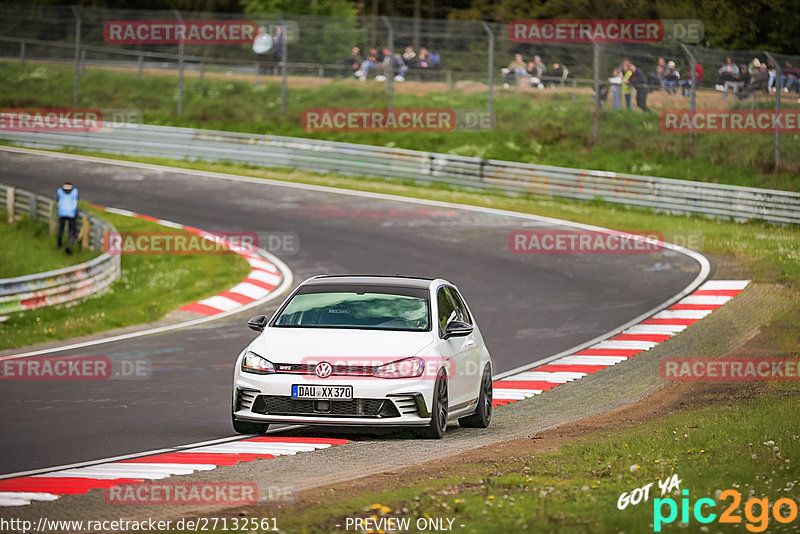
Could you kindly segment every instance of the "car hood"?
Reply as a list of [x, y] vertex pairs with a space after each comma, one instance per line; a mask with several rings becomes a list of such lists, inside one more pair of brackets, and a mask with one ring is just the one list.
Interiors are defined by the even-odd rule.
[[268, 328], [250, 344], [249, 349], [275, 363], [303, 363], [305, 359], [321, 360], [350, 358], [369, 359], [373, 358], [386, 362], [405, 357], [418, 355], [433, 343], [431, 332], [380, 331], [301, 328]]

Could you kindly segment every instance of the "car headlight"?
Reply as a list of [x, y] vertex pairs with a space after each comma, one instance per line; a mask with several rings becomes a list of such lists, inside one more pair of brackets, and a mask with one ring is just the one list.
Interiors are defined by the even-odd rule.
[[270, 374], [275, 373], [274, 365], [269, 361], [261, 356], [251, 351], [247, 351], [241, 363], [241, 370], [247, 372], [259, 374]]
[[411, 357], [386, 364], [377, 368], [374, 373], [374, 377], [385, 378], [407, 378], [418, 377], [423, 374], [425, 367], [425, 362], [422, 358], [416, 357]]

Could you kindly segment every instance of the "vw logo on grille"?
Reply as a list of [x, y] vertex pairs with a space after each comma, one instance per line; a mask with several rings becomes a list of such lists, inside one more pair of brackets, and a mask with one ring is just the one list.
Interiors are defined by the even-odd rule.
[[321, 378], [325, 378], [331, 375], [333, 369], [330, 363], [326, 362], [322, 362], [317, 364], [315, 368], [315, 374]]

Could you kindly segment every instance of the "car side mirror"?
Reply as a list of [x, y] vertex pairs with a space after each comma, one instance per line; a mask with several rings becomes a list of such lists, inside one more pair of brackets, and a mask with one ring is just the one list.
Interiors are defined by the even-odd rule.
[[445, 331], [444, 339], [447, 339], [451, 337], [456, 337], [467, 336], [473, 332], [473, 326], [467, 323], [462, 321], [454, 320], [447, 324]]
[[262, 332], [267, 324], [267, 317], [264, 315], [259, 315], [250, 319], [247, 324], [249, 328], [255, 331]]

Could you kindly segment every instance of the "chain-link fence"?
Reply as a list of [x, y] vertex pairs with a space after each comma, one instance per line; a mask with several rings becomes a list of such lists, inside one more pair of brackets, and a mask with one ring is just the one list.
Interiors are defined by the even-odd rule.
[[[74, 6], [0, 4], [4, 14], [0, 22], [0, 57], [7, 61], [64, 63], [74, 65], [73, 108], [78, 106], [81, 74], [88, 68], [122, 69], [136, 72], [140, 78], [161, 71], [177, 72], [177, 113], [183, 110], [184, 77], [237, 76], [257, 84], [278, 79], [282, 85], [280, 109], [284, 114], [292, 87], [318, 87], [337, 79], [352, 78], [374, 85], [377, 79], [385, 93], [386, 107], [391, 109], [398, 84], [427, 83], [431, 92], [486, 92], [490, 114], [495, 96], [518, 97], [538, 91], [562, 91], [575, 99], [579, 95], [593, 95], [594, 139], [598, 137], [602, 111], [626, 107], [648, 109], [648, 98], [657, 110], [686, 109], [693, 119], [697, 110], [732, 109], [768, 109], [777, 111], [798, 99], [800, 85], [795, 69], [800, 59], [758, 51], [729, 51], [682, 44], [522, 44], [511, 41], [507, 25], [457, 20], [423, 20], [389, 17], [334, 17], [270, 14], [228, 14], [176, 11], [117, 10]], [[110, 21], [182, 23], [213, 21], [219, 24], [242, 22], [265, 28], [269, 41], [268, 51], [257, 53], [250, 37], [235, 43], [181, 41], [123, 42], [109, 38]], [[629, 92], [623, 71], [618, 78], [613, 71], [631, 63], [635, 64], [644, 77]], [[781, 128], [775, 127], [775, 166], [779, 164]], [[691, 150], [694, 154], [695, 122], [691, 122]], [[382, 62], [387, 46], [392, 60]]]

